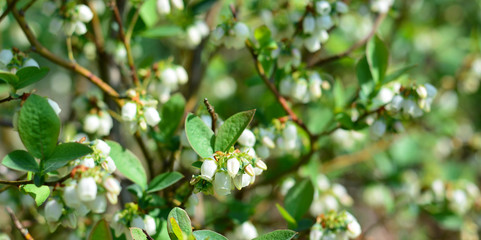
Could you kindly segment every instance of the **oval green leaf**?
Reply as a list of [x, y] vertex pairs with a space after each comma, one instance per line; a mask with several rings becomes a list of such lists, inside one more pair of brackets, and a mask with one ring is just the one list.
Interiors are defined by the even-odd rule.
[[35, 159], [27, 152], [23, 150], [17, 150], [10, 153], [3, 159], [2, 164], [8, 168], [20, 171], [25, 171], [38, 172], [39, 170], [39, 166]]
[[213, 147], [215, 139], [214, 132], [198, 117], [190, 113], [187, 117], [185, 123], [185, 129], [187, 138], [190, 144], [196, 153], [203, 158], [206, 158], [212, 156], [214, 152]]
[[388, 65], [389, 55], [388, 50], [383, 41], [376, 35], [368, 42], [366, 49], [366, 56], [374, 82], [377, 84], [382, 83], [385, 76]]
[[295, 185], [288, 191], [284, 200], [284, 206], [287, 211], [294, 219], [299, 220], [308, 210], [313, 200], [314, 192], [314, 188], [311, 181], [308, 179], [306, 179]]
[[297, 234], [295, 231], [289, 230], [277, 230], [272, 232], [271, 232], [253, 239], [254, 240], [289, 240], [294, 238]]
[[252, 120], [255, 113], [255, 109], [251, 110], [237, 113], [232, 116], [225, 121], [218, 130], [215, 139], [215, 151], [224, 151], [222, 152], [228, 151], [231, 146], [235, 143], [244, 130], [249, 124]]
[[168, 221], [167, 227], [169, 235], [170, 236], [172, 240], [187, 240], [192, 234], [192, 230], [191, 221], [188, 215], [183, 209], [176, 207], [170, 211], [170, 212], [168, 216]]
[[163, 136], [170, 137], [174, 134], [178, 127], [182, 119], [184, 113], [185, 103], [185, 99], [181, 94], [177, 93], [172, 96], [162, 107], [161, 114], [162, 120], [159, 124], [159, 128], [160, 132]]
[[181, 173], [177, 172], [168, 172], [159, 175], [152, 180], [149, 184], [148, 187], [147, 192], [150, 193], [162, 190], [172, 185], [184, 177]]
[[149, 235], [145, 233], [142, 229], [134, 227], [131, 227], [130, 230], [131, 235], [133, 239], [134, 240], [148, 240], [152, 239]]
[[111, 147], [110, 156], [114, 161], [117, 167], [117, 170], [130, 180], [139, 185], [142, 189], [146, 189], [147, 185], [147, 178], [145, 170], [140, 161], [131, 151], [122, 147], [119, 143], [112, 141], [106, 141], [109, 146]]
[[220, 234], [210, 230], [197, 230], [199, 231], [194, 231], [193, 234], [196, 240], [228, 240], [228, 239]]
[[22, 190], [31, 196], [35, 201], [37, 206], [39, 206], [43, 204], [46, 201], [50, 194], [50, 188], [47, 186], [42, 186], [38, 187], [34, 184], [29, 184], [21, 186], [21, 190]]
[[92, 153], [92, 149], [86, 145], [80, 143], [72, 142], [64, 143], [57, 146], [51, 156], [44, 162], [45, 166], [44, 168], [44, 172], [48, 172], [53, 171], [57, 169], [66, 165], [70, 161], [79, 158], [88, 154]]
[[24, 67], [17, 71], [16, 76], [18, 77], [19, 81], [14, 85], [12, 86], [16, 89], [20, 89], [28, 86], [42, 79], [48, 74], [49, 70], [49, 69], [44, 67], [40, 68], [32, 66], [33, 67]]
[[103, 219], [102, 219], [94, 226], [90, 234], [89, 235], [88, 240], [95, 240], [100, 239], [105, 240], [109, 240], [113, 239], [112, 236], [108, 223]]

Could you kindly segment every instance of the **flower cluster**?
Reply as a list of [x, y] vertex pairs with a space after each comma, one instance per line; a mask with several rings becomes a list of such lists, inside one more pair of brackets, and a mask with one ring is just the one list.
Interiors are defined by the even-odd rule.
[[277, 60], [277, 64], [280, 69], [285, 68], [290, 66], [295, 67], [299, 67], [300, 64], [302, 59], [301, 53], [299, 49], [291, 46], [280, 45], [277, 49], [273, 50], [271, 54], [272, 58], [276, 58]]
[[45, 204], [45, 217], [51, 229], [54, 230], [60, 223], [67, 227], [76, 228], [78, 217], [83, 217], [91, 211], [98, 214], [104, 213], [107, 207], [107, 200], [112, 204], [117, 203], [121, 188], [119, 181], [109, 175], [116, 170], [116, 166], [110, 155], [110, 148], [107, 143], [101, 140], [96, 140], [92, 146], [94, 152], [75, 161], [73, 161], [71, 167], [73, 167], [72, 178], [67, 182], [59, 195], [54, 197]]
[[308, 13], [302, 20], [302, 28], [303, 34], [295, 39], [296, 42], [302, 42], [305, 48], [310, 52], [316, 52], [321, 48], [321, 44], [325, 43], [329, 38], [328, 30], [335, 25], [330, 14], [336, 13], [344, 13], [348, 11], [348, 6], [341, 1], [337, 1], [334, 8], [328, 1], [322, 0], [314, 2], [314, 9]]
[[105, 103], [101, 101], [99, 101], [97, 97], [89, 97], [91, 98], [84, 97], [80, 97], [75, 100], [73, 106], [75, 109], [77, 114], [79, 114], [79, 117], [83, 119], [83, 132], [90, 134], [94, 134], [98, 136], [108, 136], [113, 126], [113, 119], [107, 111], [107, 107]]
[[196, 20], [195, 22], [186, 28], [184, 34], [183, 34], [179, 37], [179, 41], [175, 43], [177, 43], [183, 46], [190, 48], [194, 48], [200, 44], [202, 40], [203, 39], [209, 35], [210, 31], [209, 27], [208, 26], [205, 21], [201, 20]]
[[340, 239], [344, 240], [351, 239], [355, 239], [362, 233], [361, 227], [357, 220], [353, 215], [348, 212], [344, 211], [339, 213], [333, 211], [319, 217], [316, 222], [311, 228], [309, 240], [325, 240]]
[[131, 132], [135, 132], [139, 126], [141, 130], [146, 130], [148, 126], [156, 126], [161, 120], [158, 112], [156, 108], [157, 106], [157, 100], [152, 99], [147, 95], [141, 95], [133, 89], [131, 89], [126, 92], [129, 100], [123, 105], [121, 110], [122, 120], [123, 120], [131, 125], [129, 125]]
[[5, 49], [4, 49], [0, 51], [0, 71], [8, 71], [15, 74], [19, 69], [26, 67], [35, 67], [39, 68], [38, 64], [34, 59], [25, 57], [24, 55], [20, 53], [16, 53], [11, 50]]
[[[61, 19], [53, 19], [50, 24], [49, 31], [53, 34], [57, 34], [61, 29], [65, 35], [70, 36], [74, 34], [81, 35], [85, 34], [87, 31], [86, 23], [90, 22], [93, 17], [93, 13], [90, 8], [86, 5], [82, 4], [77, 5], [69, 4], [65, 4], [63, 7], [59, 8], [60, 10]], [[44, 11], [48, 15], [53, 14], [56, 8], [55, 5], [50, 2], [44, 3], [49, 5], [44, 7]]]
[[298, 76], [294, 79], [290, 74], [282, 79], [279, 84], [279, 90], [282, 95], [289, 97], [295, 101], [303, 103], [307, 103], [311, 101], [315, 101], [319, 99], [322, 95], [322, 90], [330, 90], [330, 83], [327, 81], [322, 79], [320, 75], [316, 72], [312, 72], [303, 76]]
[[182, 10], [184, 9], [184, 4], [183, 0], [170, 0], [170, 3], [169, 0], [157, 0], [156, 3], [157, 8], [157, 12], [161, 15], [166, 15], [171, 13], [171, 7], [172, 5], [175, 9]]
[[340, 206], [347, 207], [351, 206], [353, 203], [352, 197], [348, 194], [346, 189], [343, 185], [336, 183], [331, 184], [328, 179], [325, 175], [318, 175], [316, 182], [316, 187], [314, 193], [314, 198], [309, 211], [313, 216], [317, 216], [324, 213], [324, 214], [330, 211], [336, 211], [340, 210]]
[[124, 235], [130, 237], [130, 232], [128, 227], [135, 227], [143, 229], [151, 236], [155, 235], [157, 233], [157, 229], [155, 220], [151, 215], [141, 213], [137, 204], [132, 203], [128, 203], [122, 211], [115, 213], [111, 220], [111, 226], [114, 230], [115, 236], [120, 237], [123, 233]]
[[256, 175], [260, 175], [267, 167], [263, 161], [253, 156], [247, 152], [242, 152], [237, 149], [231, 148], [231, 151], [225, 153], [218, 151], [211, 157], [203, 159], [201, 167], [201, 174], [193, 177], [190, 184], [195, 185], [195, 192], [199, 192], [201, 191], [208, 194], [214, 191], [217, 195], [222, 196], [228, 195], [234, 187], [239, 190], [253, 183], [255, 180]]
[[250, 36], [250, 31], [247, 25], [241, 22], [232, 22], [228, 23], [225, 23], [218, 26], [212, 33], [212, 38], [213, 42], [217, 45], [224, 44], [228, 48], [240, 49], [244, 46], [245, 42]]
[[180, 86], [186, 84], [189, 78], [187, 72], [183, 66], [177, 65], [162, 62], [157, 65], [159, 66], [153, 77], [155, 82], [151, 83], [149, 89], [152, 94], [158, 94], [157, 96], [160, 102], [163, 103], [167, 102], [174, 91], [178, 90]]

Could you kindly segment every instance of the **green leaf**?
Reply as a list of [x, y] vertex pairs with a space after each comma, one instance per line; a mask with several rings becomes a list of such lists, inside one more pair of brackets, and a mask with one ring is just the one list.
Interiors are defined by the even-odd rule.
[[182, 119], [184, 113], [185, 103], [185, 99], [181, 94], [177, 93], [172, 96], [162, 107], [161, 113], [162, 119], [159, 125], [159, 129], [161, 134], [165, 136], [171, 137], [177, 129]]
[[113, 239], [112, 236], [108, 223], [103, 219], [99, 221], [98, 221], [96, 225], [93, 228], [90, 234], [89, 235], [88, 240], [95, 240], [99, 239], [106, 240]]
[[276, 206], [279, 212], [283, 218], [287, 221], [289, 225], [291, 225], [295, 227], [297, 226], [297, 221], [280, 205], [276, 203]]
[[14, 74], [10, 72], [0, 70], [0, 80], [2, 80], [9, 84], [13, 86], [18, 83], [19, 80], [17, 76]]
[[67, 143], [64, 143], [57, 146], [52, 154], [45, 162], [44, 172], [50, 172], [55, 170], [66, 165], [70, 161], [84, 156], [88, 154], [92, 153], [92, 149], [86, 145], [80, 143], [71, 142]]
[[35, 159], [27, 152], [23, 150], [17, 150], [10, 153], [6, 156], [4, 158], [2, 162], [3, 165], [11, 169], [17, 170], [20, 171], [25, 171], [38, 172], [39, 170], [39, 166]]
[[[218, 0], [204, 0], [200, 1], [197, 1], [194, 3], [189, 7], [192, 11], [194, 16], [202, 13], [205, 12], [211, 8]], [[192, 3], [191, 1], [189, 4]]]
[[196, 240], [228, 240], [228, 239], [220, 234], [210, 230], [197, 230], [199, 231], [194, 231], [193, 234]]
[[364, 57], [360, 59], [356, 66], [356, 71], [359, 84], [360, 88], [360, 93], [361, 97], [365, 98], [371, 94], [371, 93], [374, 89], [376, 84], [375, 83], [371, 74], [370, 68], [367, 59], [365, 55]]
[[271, 41], [271, 34], [270, 30], [267, 26], [263, 25], [263, 26], [257, 28], [254, 32], [254, 36], [255, 38], [259, 43], [261, 47], [268, 46]]
[[182, 33], [183, 33], [183, 29], [178, 26], [174, 25], [169, 25], [165, 26], [160, 26], [150, 29], [147, 30], [141, 33], [141, 36], [148, 38], [155, 38], [153, 39], [162, 38], [176, 36]]
[[197, 154], [203, 158], [206, 158], [212, 156], [214, 152], [213, 148], [215, 137], [213, 131], [198, 117], [190, 113], [187, 117], [185, 123], [185, 131], [189, 142], [193, 149]]
[[148, 236], [142, 229], [134, 227], [131, 227], [130, 230], [131, 235], [133, 239], [134, 240], [149, 240]]
[[192, 235], [192, 231], [191, 222], [189, 217], [186, 212], [182, 209], [177, 207], [174, 207], [170, 212], [168, 216], [168, 225], [167, 225], [169, 236], [170, 236], [172, 240], [187, 240]]
[[386, 76], [383, 82], [383, 84], [386, 84], [397, 79], [409, 71], [417, 67], [417, 65], [413, 64], [415, 65], [409, 65], [396, 70], [392, 72]]
[[140, 161], [131, 151], [122, 147], [119, 143], [112, 141], [106, 141], [109, 146], [111, 147], [110, 156], [114, 161], [119, 172], [132, 181], [137, 184], [143, 189], [146, 189], [147, 185], [147, 178], [145, 170]]
[[29, 184], [21, 186], [21, 190], [22, 190], [30, 195], [35, 201], [37, 206], [39, 206], [43, 204], [46, 201], [50, 194], [50, 188], [47, 186], [42, 186], [38, 187], [34, 185], [36, 184]]
[[284, 200], [284, 205], [289, 214], [295, 219], [299, 220], [309, 209], [313, 199], [314, 193], [314, 187], [309, 179], [305, 179], [299, 183], [294, 186], [288, 191]]
[[370, 69], [373, 79], [376, 84], [383, 82], [386, 72], [388, 66], [389, 54], [388, 50], [383, 41], [376, 35], [368, 42], [366, 49], [366, 53], [367, 61], [369, 64]]
[[341, 80], [337, 79], [335, 82], [333, 89], [335, 105], [336, 111], [339, 111], [343, 109], [345, 104], [346, 104], [347, 99], [346, 98], [346, 93], [345, 89]]
[[20, 111], [18, 121], [18, 129], [21, 140], [29, 152], [35, 157], [40, 159], [44, 159], [51, 155], [56, 147], [60, 129], [60, 119], [49, 104], [46, 98], [41, 97], [33, 94], [28, 97]]
[[49, 69], [44, 67], [40, 68], [32, 66], [33, 67], [25, 67], [18, 70], [16, 74], [19, 79], [19, 81], [14, 85], [12, 86], [16, 89], [20, 89], [30, 85], [42, 79], [48, 74], [49, 70]]
[[291, 230], [278, 230], [271, 232], [258, 237], [253, 239], [254, 240], [289, 240], [294, 238], [297, 234], [297, 233]]
[[147, 27], [152, 27], [157, 21], [159, 17], [157, 13], [156, 0], [146, 0], [142, 5], [139, 13], [141, 18]]
[[255, 113], [255, 110], [256, 109], [242, 112], [235, 114], [229, 118], [222, 124], [217, 133], [215, 140], [215, 151], [224, 151], [222, 152], [228, 151], [231, 146], [235, 143], [244, 130], [249, 124], [252, 120]]
[[172, 185], [184, 177], [181, 173], [177, 172], [166, 172], [168, 173], [163, 173], [159, 175], [152, 180], [148, 186], [147, 193], [150, 193], [162, 190]]

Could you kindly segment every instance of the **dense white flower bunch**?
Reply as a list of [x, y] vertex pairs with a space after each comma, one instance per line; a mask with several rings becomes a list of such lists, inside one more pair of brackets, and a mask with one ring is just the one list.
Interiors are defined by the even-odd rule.
[[110, 156], [110, 148], [107, 143], [101, 140], [95, 140], [92, 144], [93, 153], [72, 162], [69, 168], [73, 170], [71, 179], [67, 181], [65, 185], [61, 190], [59, 195], [54, 197], [48, 201], [45, 207], [45, 217], [52, 231], [60, 224], [72, 228], [76, 228], [78, 219], [91, 212], [98, 214], [104, 213], [107, 207], [107, 203], [116, 204], [121, 190], [120, 182], [110, 175], [117, 169], [115, 163]]
[[339, 240], [356, 239], [362, 232], [360, 224], [357, 220], [353, 215], [346, 211], [338, 213], [333, 211], [319, 217], [316, 222], [311, 228], [309, 239], [312, 240]]
[[325, 175], [321, 174], [317, 176], [314, 194], [314, 198], [309, 210], [312, 216], [316, 216], [327, 213], [331, 211], [337, 211], [341, 209], [341, 207], [348, 207], [352, 205], [353, 201], [352, 197], [348, 194], [346, 188], [340, 184], [336, 183], [331, 184], [328, 179]]
[[371, 9], [373, 12], [386, 13], [389, 11], [390, 7], [394, 4], [394, 0], [371, 0]]
[[[60, 9], [61, 19], [56, 18], [52, 20], [49, 27], [49, 31], [53, 34], [57, 35], [61, 29], [65, 35], [70, 36], [74, 34], [81, 35], [85, 34], [87, 32], [87, 28], [86, 23], [90, 22], [93, 17], [93, 13], [90, 8], [86, 5], [82, 4], [75, 5], [71, 4], [64, 4]], [[44, 12], [50, 15], [55, 11], [55, 6], [50, 3], [46, 2], [44, 8]]]
[[96, 134], [99, 136], [108, 136], [113, 126], [113, 122], [112, 118], [108, 112], [106, 111], [99, 111], [96, 113], [91, 113], [85, 116], [84, 120], [83, 121], [83, 130], [87, 133], [92, 134]]
[[272, 57], [277, 59], [277, 64], [280, 69], [292, 66], [293, 67], [299, 67], [300, 63], [301, 63], [302, 57], [301, 53], [299, 49], [294, 47], [287, 47], [279, 46], [278, 48], [272, 51], [271, 55]]
[[255, 180], [256, 175], [260, 175], [265, 170], [267, 170], [267, 166], [262, 160], [251, 155], [248, 149], [245, 153], [237, 149], [231, 148], [230, 152], [217, 152], [211, 157], [203, 159], [200, 175], [194, 176], [191, 181], [191, 184], [196, 186], [194, 192], [199, 192], [201, 191], [208, 194], [215, 192], [217, 195], [222, 196], [228, 195], [234, 187], [239, 190], [253, 183]]
[[210, 32], [210, 30], [208, 26], [205, 21], [201, 20], [197, 20], [190, 25], [186, 27], [184, 32], [175, 42], [175, 43], [188, 48], [192, 49], [198, 46], [204, 38], [208, 36]]
[[155, 235], [157, 232], [157, 228], [155, 220], [152, 216], [140, 212], [137, 204], [129, 203], [125, 205], [125, 209], [114, 214], [110, 222], [113, 229], [114, 229], [114, 233], [116, 237], [120, 237], [123, 234], [128, 237], [130, 237], [129, 227], [135, 227], [143, 229], [151, 236]]
[[462, 180], [455, 182], [444, 181], [440, 179], [436, 179], [431, 184], [421, 195], [419, 201], [420, 205], [428, 207], [434, 205], [447, 207], [449, 211], [453, 212], [454, 214], [463, 216], [468, 213], [470, 209], [481, 204], [480, 196], [481, 196], [479, 188], [473, 183], [466, 180]]
[[189, 78], [188, 74], [184, 67], [180, 65], [176, 65], [162, 62], [158, 64], [159, 68], [155, 73], [153, 77], [154, 82], [150, 85], [149, 92], [156, 95], [160, 103], [164, 103], [168, 101], [172, 93], [173, 92], [178, 90], [180, 86], [185, 84], [188, 82]]
[[219, 45], [224, 44], [228, 48], [240, 49], [245, 46], [245, 42], [250, 36], [250, 31], [247, 25], [241, 22], [228, 22], [230, 23], [225, 23], [218, 26], [213, 30], [212, 35], [212, 40], [214, 44]]
[[[417, 85], [410, 88], [395, 87], [393, 97], [385, 97], [384, 100], [389, 100], [386, 108], [387, 110], [395, 113], [400, 112], [404, 114], [415, 118], [422, 116], [424, 111], [428, 113], [431, 109], [431, 105], [437, 93], [437, 89], [432, 85], [428, 83], [422, 85]], [[387, 96], [389, 94], [383, 93]], [[389, 90], [385, 90], [386, 93]]]
[[4, 49], [0, 51], [0, 71], [7, 71], [15, 74], [19, 69], [26, 67], [35, 67], [39, 68], [38, 64], [34, 59], [26, 57], [22, 54], [18, 54], [8, 49]]
[[297, 102], [306, 103], [319, 100], [322, 95], [322, 90], [330, 90], [330, 83], [327, 81], [322, 79], [320, 75], [316, 72], [312, 72], [305, 74], [305, 76], [300, 76], [295, 79], [290, 75], [287, 76], [282, 79], [279, 84], [279, 90], [282, 95], [287, 96]]
[[295, 39], [298, 45], [302, 45], [310, 52], [315, 52], [321, 49], [321, 45], [326, 42], [329, 38], [328, 30], [335, 25], [331, 15], [338, 13], [346, 13], [348, 10], [348, 6], [341, 1], [338, 1], [334, 4], [332, 4], [328, 1], [322, 0], [320, 1], [314, 1], [312, 11], [308, 12], [302, 19], [302, 34]]
[[181, 11], [182, 10], [184, 9], [184, 4], [183, 0], [157, 0], [156, 2], [157, 12], [161, 15], [165, 15], [170, 14], [172, 10], [171, 9], [173, 8]]
[[135, 132], [139, 128], [142, 130], [146, 130], [148, 125], [154, 127], [159, 123], [161, 119], [159, 114], [156, 108], [157, 106], [157, 100], [152, 99], [149, 95], [141, 94], [132, 89], [127, 91], [127, 96], [129, 100], [125, 102], [121, 109], [121, 116], [123, 121], [129, 123], [129, 128], [131, 132]]

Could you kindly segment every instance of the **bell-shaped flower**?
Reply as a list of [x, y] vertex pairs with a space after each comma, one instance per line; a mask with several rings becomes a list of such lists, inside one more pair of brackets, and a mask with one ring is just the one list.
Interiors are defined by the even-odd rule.
[[104, 194], [98, 194], [95, 198], [94, 200], [86, 202], [87, 207], [94, 213], [99, 213], [97, 214], [103, 213], [105, 212], [107, 205], [107, 200]]
[[319, 1], [315, 3], [315, 8], [317, 13], [321, 15], [325, 15], [329, 14], [331, 10], [331, 6], [329, 2], [327, 1]]
[[227, 160], [227, 170], [229, 175], [233, 178], [236, 176], [239, 171], [240, 165], [240, 164], [239, 160], [235, 157], [232, 157]]
[[56, 200], [51, 200], [47, 202], [45, 206], [45, 216], [46, 220], [50, 222], [54, 222], [58, 221], [62, 214], [63, 206], [63, 205]]
[[95, 199], [97, 195], [97, 185], [93, 177], [83, 177], [79, 182], [77, 188], [77, 193], [81, 201], [82, 201], [86, 202], [95, 200]]
[[90, 114], [86, 116], [84, 120], [83, 130], [87, 133], [92, 134], [98, 131], [98, 130], [100, 126], [100, 120], [97, 114]]
[[157, 231], [156, 230], [156, 226], [155, 219], [153, 218], [149, 215], [145, 215], [143, 220], [144, 222], [145, 230], [150, 236], [155, 235]]
[[160, 121], [161, 120], [158, 112], [154, 107], [148, 107], [144, 109], [144, 116], [146, 121], [149, 126], [156, 126]]
[[122, 106], [121, 115], [122, 113], [122, 119], [125, 121], [134, 121], [137, 114], [137, 104], [133, 102], [128, 102]]
[[202, 178], [208, 181], [212, 181], [212, 179], [213, 177], [216, 172], [218, 165], [217, 167], [217, 162], [215, 161], [213, 157], [210, 157], [212, 158], [205, 159], [201, 167], [201, 178]]
[[232, 183], [231, 178], [227, 173], [223, 172], [217, 172], [215, 175], [214, 181], [213, 184], [214, 190], [218, 195], [223, 196], [230, 194], [231, 190]]
[[240, 136], [239, 137], [237, 141], [242, 145], [248, 147], [253, 147], [255, 144], [256, 140], [255, 136], [252, 131], [251, 131], [248, 129], [244, 129], [244, 130]]

